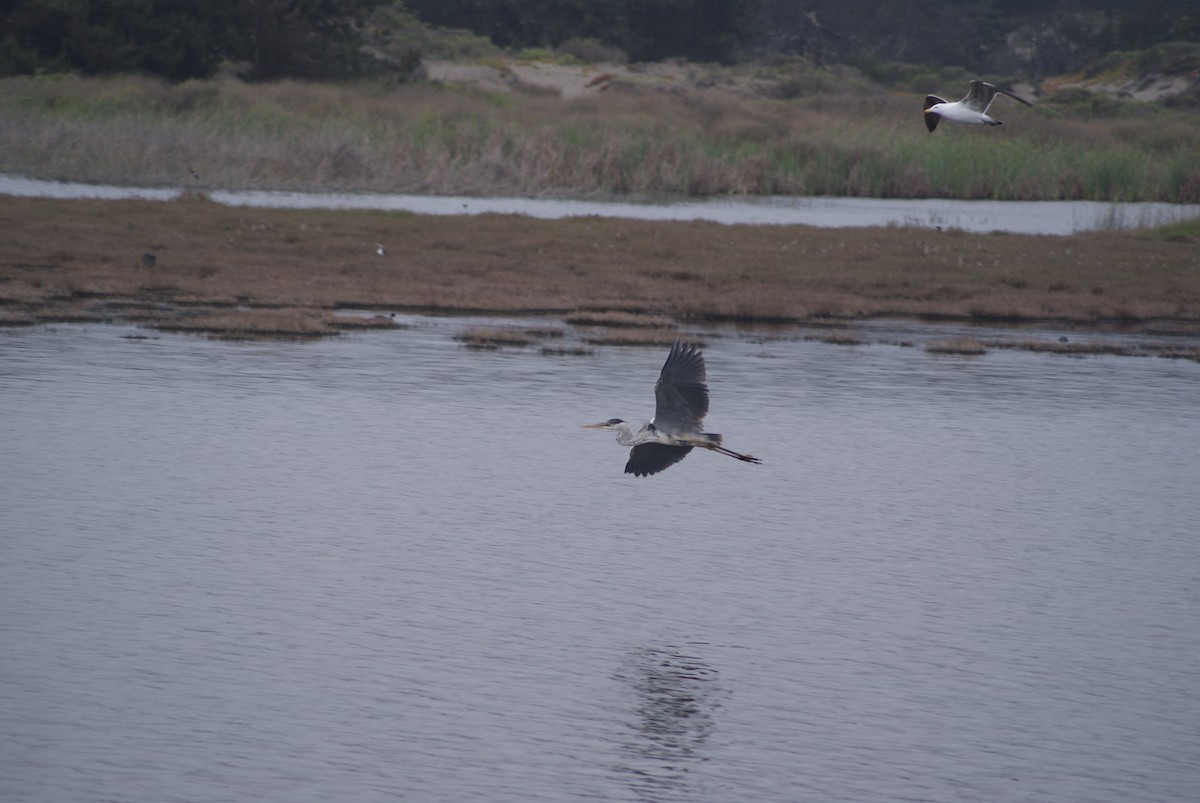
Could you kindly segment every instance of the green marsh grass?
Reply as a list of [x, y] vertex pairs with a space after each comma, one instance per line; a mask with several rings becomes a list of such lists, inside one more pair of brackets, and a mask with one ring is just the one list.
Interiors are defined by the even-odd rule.
[[1200, 242], [1200, 216], [1189, 220], [1185, 220], [1148, 230], [1144, 235], [1176, 243], [1191, 243]]
[[1200, 112], [1141, 105], [1139, 113], [1109, 119], [1076, 117], [1052, 105], [1004, 108], [1000, 129], [944, 125], [930, 135], [921, 122], [917, 94], [863, 95], [851, 112], [833, 96], [810, 95], [789, 100], [755, 99], [711, 91], [618, 91], [572, 100], [542, 95], [492, 95], [437, 85], [312, 84], [289, 81], [252, 85], [222, 79], [170, 85], [142, 77], [88, 78], [57, 76], [0, 79], [0, 171], [48, 179], [204, 188], [309, 189], [434, 193], [653, 197], [781, 194], [964, 198], [1200, 202]]

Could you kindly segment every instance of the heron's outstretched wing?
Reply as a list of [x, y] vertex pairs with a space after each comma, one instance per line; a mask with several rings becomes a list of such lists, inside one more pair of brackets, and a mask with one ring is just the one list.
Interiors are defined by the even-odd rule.
[[673, 345], [663, 367], [655, 387], [656, 405], [654, 424], [662, 432], [669, 434], [698, 429], [708, 411], [709, 403], [704, 359], [697, 346], [676, 341]]
[[647, 476], [655, 474], [680, 461], [692, 450], [693, 446], [676, 446], [658, 443], [645, 443], [631, 448], [630, 456], [625, 468], [625, 473], [637, 476]]

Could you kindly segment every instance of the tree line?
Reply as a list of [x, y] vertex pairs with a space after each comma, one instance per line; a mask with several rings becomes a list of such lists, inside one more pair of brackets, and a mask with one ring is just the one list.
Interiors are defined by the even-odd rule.
[[996, 70], [998, 55], [1021, 26], [1049, 52], [1065, 58], [1114, 50], [1140, 49], [1166, 41], [1200, 41], [1200, 9], [1194, 0], [783, 0], [404, 0], [128, 0], [0, 0], [0, 74], [148, 72], [175, 81], [212, 76], [223, 60], [249, 65], [247, 74], [262, 81], [277, 78], [340, 79], [395, 67], [370, 55], [363, 42], [386, 10], [414, 15], [423, 25], [466, 29], [505, 48], [555, 48], [572, 41], [592, 41], [635, 62], [675, 58], [722, 63], [769, 53], [797, 53], [818, 62], [869, 59]]
[[328, 78], [347, 76], [363, 68], [356, 28], [377, 3], [369, 0], [153, 0], [0, 0], [0, 72], [11, 74], [70, 71], [94, 74], [137, 71], [179, 80], [212, 76], [223, 59], [251, 63], [255, 77], [267, 79], [285, 76]]

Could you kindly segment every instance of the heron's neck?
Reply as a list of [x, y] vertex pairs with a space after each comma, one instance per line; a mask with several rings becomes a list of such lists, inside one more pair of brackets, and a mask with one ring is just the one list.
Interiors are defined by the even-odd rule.
[[661, 442], [661, 435], [654, 427], [652, 422], [645, 425], [635, 433], [626, 422], [622, 422], [616, 426], [618, 444], [625, 446], [635, 446], [650, 442]]
[[628, 423], [622, 422], [616, 425], [617, 433], [617, 442], [623, 446], [631, 446], [636, 445], [637, 441], [636, 437]]

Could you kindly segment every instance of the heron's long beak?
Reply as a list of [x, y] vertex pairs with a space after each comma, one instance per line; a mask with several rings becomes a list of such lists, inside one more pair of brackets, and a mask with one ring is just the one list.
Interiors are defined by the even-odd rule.
[[605, 423], [592, 424], [588, 425], [582, 425], [582, 428], [606, 428], [609, 426], [606, 421]]

